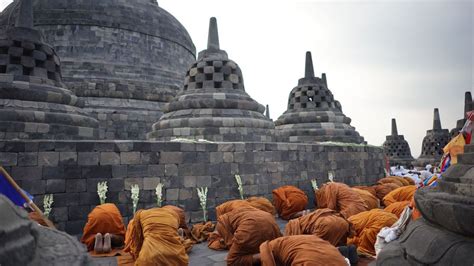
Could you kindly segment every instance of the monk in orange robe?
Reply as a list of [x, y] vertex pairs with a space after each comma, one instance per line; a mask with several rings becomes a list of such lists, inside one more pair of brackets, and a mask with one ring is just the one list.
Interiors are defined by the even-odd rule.
[[183, 239], [178, 235], [179, 221], [179, 216], [176, 211], [170, 208], [154, 208], [146, 210], [140, 210], [136, 212], [132, 223], [129, 224], [130, 230], [127, 230], [127, 243], [124, 251], [128, 252], [135, 258], [135, 265], [188, 265], [189, 259], [186, 253], [186, 247]]
[[263, 266], [291, 265], [326, 266], [347, 266], [346, 261], [337, 248], [326, 241], [314, 235], [295, 235], [293, 236], [287, 236], [278, 238], [270, 241], [266, 241], [261, 244], [259, 249], [260, 253], [259, 257]]
[[392, 183], [397, 185], [399, 187], [404, 186], [404, 183], [397, 178], [393, 177], [386, 177], [381, 179], [376, 183], [381, 184]]
[[400, 187], [400, 186], [394, 183], [386, 183], [382, 184], [374, 185], [373, 188], [374, 188], [376, 192], [376, 197], [381, 201], [379, 202], [383, 203], [383, 199], [387, 194], [396, 189]]
[[410, 205], [410, 201], [401, 201], [399, 202], [395, 202], [391, 204], [384, 208], [385, 211], [395, 214], [398, 217], [396, 218], [400, 218], [400, 217], [405, 208]]
[[231, 200], [223, 203], [216, 207], [216, 217], [218, 217], [235, 209], [245, 207], [254, 207], [263, 211], [265, 211], [273, 215], [276, 213], [276, 210], [268, 199], [261, 197], [250, 197], [249, 199], [243, 200], [237, 199], [239, 200]]
[[386, 195], [383, 199], [384, 205], [387, 206], [395, 202], [406, 201], [411, 201], [417, 189], [417, 187], [413, 185], [409, 186], [406, 186], [398, 188], [392, 191]]
[[377, 197], [377, 195], [376, 190], [374, 186], [355, 186], [352, 188], [355, 188], [367, 191], [373, 195], [373, 196]]
[[405, 179], [408, 183], [408, 185], [416, 185], [414, 180], [412, 178], [408, 177], [403, 177], [403, 179]]
[[95, 207], [88, 215], [88, 220], [83, 230], [83, 234], [81, 240], [87, 247], [88, 251], [94, 250], [97, 253], [105, 253], [110, 252], [112, 247], [120, 247], [123, 245], [125, 233], [125, 227], [123, 223], [121, 214], [115, 204], [107, 203]]
[[221, 242], [229, 251], [227, 257], [227, 265], [252, 265], [254, 261], [253, 255], [259, 253], [259, 245], [265, 241], [274, 239], [281, 236], [281, 233], [273, 215], [270, 214], [252, 207], [243, 207], [224, 214], [219, 217], [216, 227], [217, 232], [222, 238]]
[[356, 188], [352, 188], [364, 201], [368, 207], [368, 210], [381, 207], [380, 206], [380, 202], [378, 198], [370, 192], [366, 190]]
[[323, 185], [320, 189], [316, 191], [315, 200], [315, 205], [319, 208], [329, 208], [341, 213], [343, 217], [347, 219], [351, 216], [360, 212], [368, 210], [368, 207], [364, 201], [359, 195], [358, 193], [344, 183], [332, 182]]
[[326, 209], [318, 209], [311, 213], [289, 221], [285, 228], [285, 235], [296, 235], [309, 234], [317, 236], [322, 239], [327, 241], [335, 246], [344, 245], [350, 232], [350, 225], [348, 221], [342, 217], [342, 215], [333, 210], [325, 208]]
[[262, 197], [250, 197], [246, 199], [250, 204], [252, 206], [256, 208], [274, 215], [277, 213], [275, 208], [271, 202], [266, 198]]
[[399, 219], [393, 214], [380, 209], [372, 209], [372, 210], [359, 213], [350, 217], [348, 221], [352, 224], [356, 234], [352, 237], [348, 237], [347, 244], [353, 244], [357, 246], [357, 252], [364, 255], [375, 256], [375, 250], [374, 246], [379, 232], [383, 227], [390, 227]]
[[293, 186], [282, 186], [272, 191], [273, 197], [273, 203], [279, 215], [283, 219], [288, 220], [293, 218], [298, 213], [304, 210], [308, 202], [308, 199], [305, 193], [301, 190]]

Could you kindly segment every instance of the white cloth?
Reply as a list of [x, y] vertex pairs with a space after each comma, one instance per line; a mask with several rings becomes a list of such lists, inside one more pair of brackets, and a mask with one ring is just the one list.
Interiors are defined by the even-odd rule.
[[406, 206], [399, 219], [390, 227], [383, 227], [377, 235], [377, 239], [374, 246], [376, 253], [376, 257], [379, 253], [386, 245], [394, 240], [398, 239], [401, 234], [405, 231], [408, 224], [411, 220], [412, 209], [408, 206]]

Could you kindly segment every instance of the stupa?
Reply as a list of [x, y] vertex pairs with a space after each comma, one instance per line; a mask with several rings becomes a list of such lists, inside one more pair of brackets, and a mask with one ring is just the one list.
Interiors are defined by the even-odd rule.
[[355, 129], [350, 125], [351, 119], [343, 114], [341, 104], [335, 100], [333, 94], [328, 88], [326, 76], [324, 72], [321, 78], [315, 77], [311, 53], [306, 52], [305, 77], [300, 79], [297, 86], [291, 91], [288, 102], [288, 108], [275, 122], [275, 132], [278, 141], [287, 142], [320, 142], [329, 141], [351, 143], [364, 143], [364, 140]]
[[397, 129], [396, 119], [393, 117], [392, 122], [391, 135], [386, 136], [386, 141], [383, 143], [384, 153], [388, 158], [391, 166], [395, 166], [400, 165], [406, 167], [410, 166], [414, 159], [411, 154], [411, 151], [408, 142], [405, 140], [403, 135], [399, 135]]
[[448, 129], [442, 129], [441, 124], [438, 107], [434, 109], [433, 127], [431, 130], [427, 130], [427, 133], [423, 140], [422, 145], [422, 152], [420, 156], [415, 161], [414, 165], [417, 166], [423, 167], [428, 164], [437, 165], [439, 164], [443, 154], [443, 149], [445, 145], [449, 142], [450, 138]]
[[98, 121], [90, 116], [80, 108], [83, 102], [64, 86], [62, 80], [60, 60], [54, 49], [43, 41], [42, 34], [33, 28], [32, 0], [24, 0], [19, 3], [19, 14], [16, 18], [15, 26], [9, 27], [1, 34], [0, 47], [0, 139], [7, 139], [98, 139]]
[[464, 112], [464, 118], [457, 121], [456, 126], [456, 128], [452, 129], [450, 133], [452, 138], [453, 137], [454, 137], [460, 132], [464, 125], [466, 121], [467, 117], [467, 112], [474, 110], [474, 101], [473, 103], [471, 92], [467, 91], [469, 92], [465, 92]]
[[203, 139], [213, 141], [260, 141], [265, 142], [274, 141], [273, 131], [274, 125], [272, 121], [264, 115], [265, 107], [254, 100], [245, 92], [242, 73], [238, 65], [233, 61], [229, 59], [227, 53], [219, 47], [217, 23], [215, 18], [211, 18], [210, 23], [207, 49], [199, 53], [198, 59], [187, 72], [183, 88], [174, 99], [165, 108], [164, 115], [153, 126], [153, 131], [148, 134], [148, 138], [152, 140], [170, 140], [174, 138], [184, 138]]

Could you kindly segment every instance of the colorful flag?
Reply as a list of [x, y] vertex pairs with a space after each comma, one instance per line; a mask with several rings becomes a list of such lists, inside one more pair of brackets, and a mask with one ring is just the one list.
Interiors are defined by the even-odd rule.
[[449, 154], [451, 158], [451, 163], [452, 165], [457, 164], [457, 156], [464, 153], [464, 147], [466, 143], [464, 137], [462, 133], [460, 133], [449, 142], [443, 149], [444, 154]]
[[[8, 198], [15, 204], [22, 207], [25, 207], [27, 202], [23, 198], [18, 191], [14, 188], [2, 171], [0, 171], [0, 194], [4, 195]], [[34, 198], [30, 194], [23, 190], [28, 197], [32, 200]]]

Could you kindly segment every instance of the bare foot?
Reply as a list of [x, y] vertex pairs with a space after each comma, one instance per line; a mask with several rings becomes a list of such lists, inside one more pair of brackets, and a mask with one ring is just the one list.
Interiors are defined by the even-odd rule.
[[184, 238], [184, 230], [182, 228], [178, 228], [178, 234], [180, 237], [180, 238], [184, 240], [185, 236]]
[[103, 253], [103, 237], [101, 233], [97, 233], [95, 237], [94, 250], [97, 254], [99, 254]]
[[107, 232], [104, 236], [103, 252], [105, 253], [109, 253], [111, 250], [111, 235], [108, 233]]

